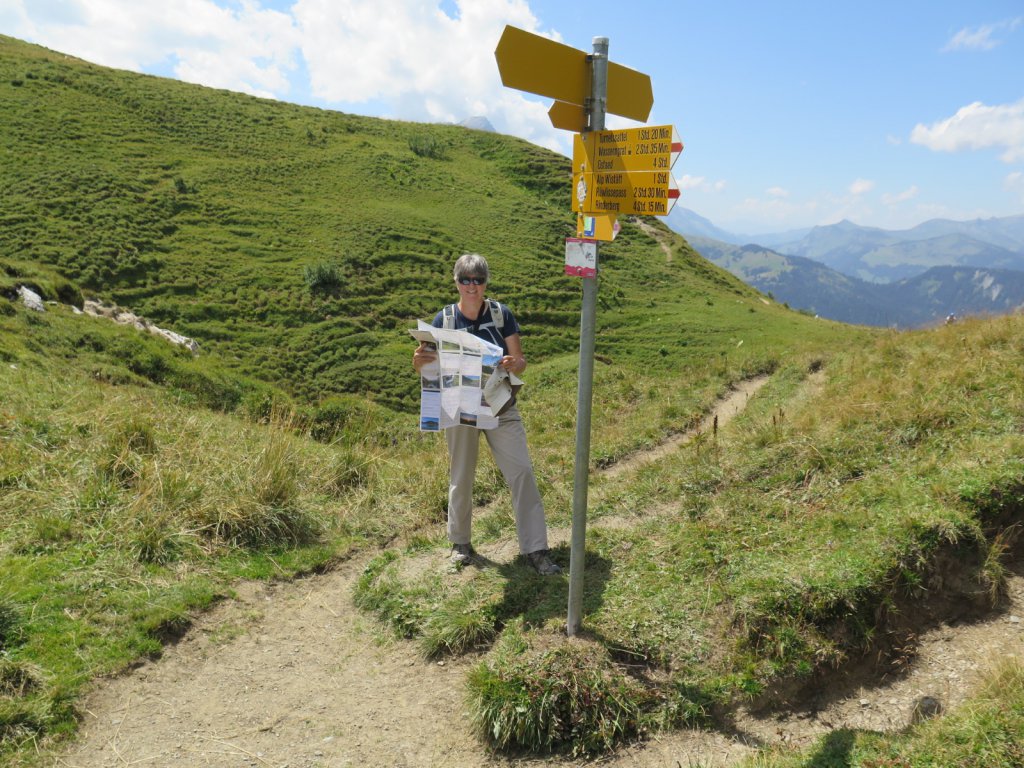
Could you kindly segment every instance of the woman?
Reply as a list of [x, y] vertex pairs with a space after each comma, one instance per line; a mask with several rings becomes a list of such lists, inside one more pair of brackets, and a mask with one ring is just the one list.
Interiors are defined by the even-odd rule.
[[[549, 556], [544, 509], [528, 453], [525, 431], [517, 408], [514, 403], [498, 417], [498, 427], [486, 430], [460, 425], [445, 429], [450, 459], [450, 478], [447, 533], [452, 546], [451, 560], [457, 566], [473, 563], [476, 554], [471, 544], [471, 528], [473, 485], [478, 455], [480, 431], [484, 432], [496, 464], [510, 486], [520, 551], [541, 575], [555, 575], [562, 570]], [[432, 323], [434, 327], [463, 330], [501, 347], [504, 353], [499, 365], [511, 373], [519, 375], [526, 369], [526, 361], [522, 353], [518, 323], [508, 307], [492, 300], [484, 300], [490, 272], [486, 260], [478, 254], [464, 254], [455, 262], [454, 275], [460, 301], [437, 313]], [[422, 342], [413, 354], [413, 366], [419, 372], [423, 365], [436, 359], [436, 352]]]

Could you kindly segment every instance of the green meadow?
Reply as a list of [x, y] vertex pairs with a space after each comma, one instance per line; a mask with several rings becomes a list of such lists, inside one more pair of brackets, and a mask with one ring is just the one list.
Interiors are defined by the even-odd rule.
[[[824, 322], [776, 304], [709, 263], [655, 219], [625, 221], [616, 242], [602, 246], [583, 633], [565, 638], [566, 578], [539, 578], [521, 564], [451, 573], [445, 566], [446, 459], [441, 439], [417, 432], [418, 389], [407, 330], [454, 298], [450, 264], [464, 251], [484, 253], [495, 275], [489, 291], [517, 311], [530, 364], [521, 404], [551, 527], [570, 527], [580, 311], [580, 281], [563, 275], [564, 238], [574, 233], [568, 159], [511, 137], [448, 126], [385, 121], [291, 105], [99, 67], [0, 35], [0, 758], [12, 765], [38, 765], [76, 731], [82, 695], [96, 679], [152, 657], [243, 579], [288, 579], [361, 556], [369, 561], [351, 600], [379, 620], [379, 632], [414, 639], [428, 658], [478, 653], [465, 695], [483, 741], [501, 751], [599, 755], [654, 732], [683, 726], [724, 727], [734, 706], [793, 700], [870, 654], [882, 659], [927, 623], [999, 609], [1024, 500], [1024, 317], [993, 318], [908, 334]], [[997, 665], [970, 705], [894, 735], [839, 731], [807, 754], [765, 749], [757, 766], [1015, 766], [1023, 761], [1024, 681], [1019, 663]], [[696, 426], [718, 399], [746, 380], [769, 377], [738, 419], [634, 470], [604, 471]], [[484, 459], [476, 486], [480, 546], [514, 537], [503, 480]], [[87, 298], [113, 302], [200, 343], [195, 355], [131, 328], [75, 312]], [[15, 299], [24, 284], [51, 302], [38, 314]], [[919, 625], [903, 620], [913, 604]]]

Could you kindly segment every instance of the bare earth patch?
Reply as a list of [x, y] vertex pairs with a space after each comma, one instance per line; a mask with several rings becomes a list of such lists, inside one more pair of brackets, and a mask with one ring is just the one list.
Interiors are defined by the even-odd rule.
[[[414, 642], [383, 640], [381, 627], [352, 605], [352, 588], [370, 554], [329, 572], [282, 585], [245, 584], [238, 595], [198, 619], [190, 633], [163, 656], [117, 678], [99, 681], [84, 705], [85, 716], [78, 739], [53, 759], [53, 765], [80, 768], [124, 766], [266, 766], [296, 768], [359, 766], [449, 766], [456, 768], [486, 765], [572, 766], [584, 763], [561, 758], [516, 759], [490, 755], [473, 732], [464, 702], [466, 672], [477, 660], [471, 656], [438, 663], [424, 660]], [[939, 626], [918, 637], [913, 659], [900, 676], [859, 681], [771, 715], [738, 712], [732, 732], [680, 731], [661, 735], [598, 761], [601, 766], [640, 768], [695, 766], [706, 768], [731, 766], [759, 746], [776, 743], [803, 745], [835, 728], [900, 730], [909, 724], [915, 705], [926, 695], [938, 700], [946, 712], [964, 702], [985, 671], [999, 660], [1024, 654], [1024, 560], [1012, 564], [1008, 603], [978, 622]], [[495, 561], [512, 560], [516, 547], [498, 545], [486, 552]], [[439, 552], [434, 566], [445, 570], [447, 558]], [[736, 394], [736, 411], [751, 393]]]

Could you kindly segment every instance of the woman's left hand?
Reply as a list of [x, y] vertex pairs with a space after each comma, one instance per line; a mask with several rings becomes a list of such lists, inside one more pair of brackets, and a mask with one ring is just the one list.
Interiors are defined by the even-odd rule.
[[499, 365], [509, 372], [517, 374], [522, 372], [526, 367], [526, 362], [524, 357], [511, 355], [507, 355], [501, 358]]

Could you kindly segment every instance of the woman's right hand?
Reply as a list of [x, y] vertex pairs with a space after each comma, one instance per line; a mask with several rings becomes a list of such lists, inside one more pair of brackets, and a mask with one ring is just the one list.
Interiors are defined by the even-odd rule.
[[413, 353], [413, 365], [415, 370], [419, 372], [422, 366], [437, 359], [437, 354], [433, 346], [422, 341]]

